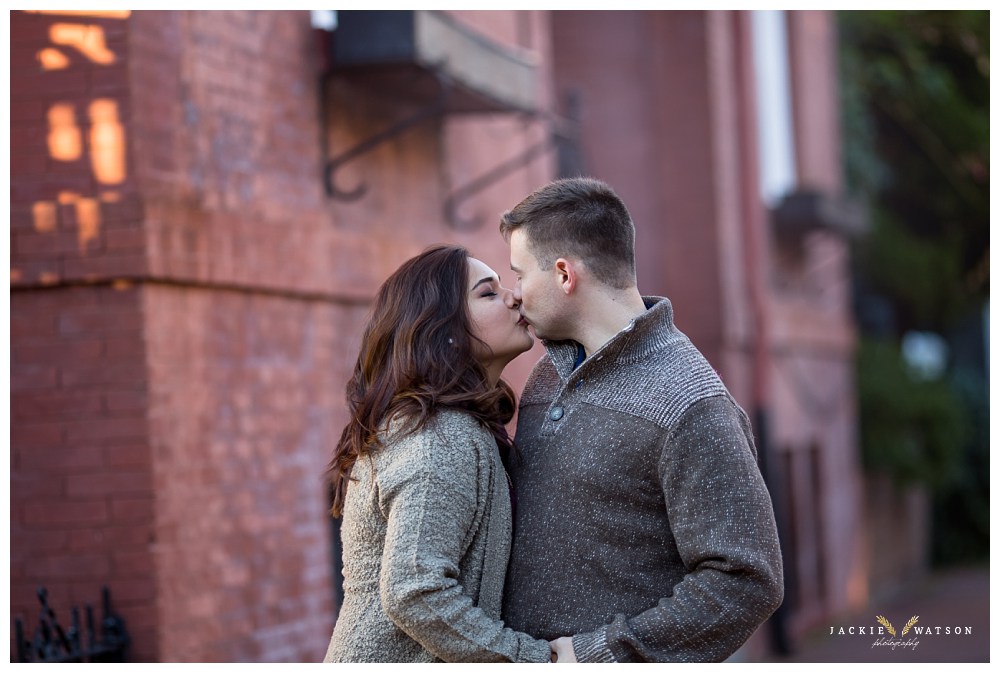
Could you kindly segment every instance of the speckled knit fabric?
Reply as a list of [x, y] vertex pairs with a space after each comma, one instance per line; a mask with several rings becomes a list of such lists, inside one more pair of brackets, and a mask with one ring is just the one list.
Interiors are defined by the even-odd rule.
[[722, 661], [738, 649], [779, 605], [783, 596], [782, 564], [771, 501], [759, 471], [749, 421], [704, 357], [674, 325], [671, 304], [664, 298], [646, 296], [647, 311], [573, 371], [576, 347], [574, 342], [553, 342], [532, 372], [521, 398], [516, 439], [525, 460], [511, 470], [516, 500], [513, 546], [502, 613], [508, 626], [546, 640], [570, 634], [579, 661]]
[[453, 661], [482, 662], [549, 662], [549, 644], [505, 627], [499, 619], [504, 577], [510, 549], [511, 507], [507, 481], [493, 436], [470, 415], [455, 411], [441, 411], [424, 430], [401, 438], [396, 424], [373, 457], [364, 457], [354, 466], [346, 497], [342, 529], [345, 598], [324, 660], [328, 662], [408, 662]]

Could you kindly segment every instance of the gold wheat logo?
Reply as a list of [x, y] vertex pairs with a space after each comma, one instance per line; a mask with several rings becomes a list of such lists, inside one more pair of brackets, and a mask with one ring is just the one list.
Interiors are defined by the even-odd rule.
[[[892, 637], [896, 637], [896, 631], [892, 624], [884, 616], [878, 615], [876, 617], [876, 621], [884, 627]], [[919, 620], [919, 616], [913, 615], [901, 631], [901, 636], [905, 636]]]
[[877, 614], [876, 621], [880, 624], [885, 627], [892, 637], [896, 637], [896, 633], [895, 629], [889, 621], [883, 616]]

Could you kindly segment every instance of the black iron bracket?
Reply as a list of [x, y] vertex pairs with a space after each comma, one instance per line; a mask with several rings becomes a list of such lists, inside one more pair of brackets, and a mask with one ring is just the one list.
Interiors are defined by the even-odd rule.
[[455, 229], [474, 229], [482, 224], [481, 218], [462, 218], [459, 213], [460, 206], [482, 191], [511, 173], [527, 165], [533, 161], [559, 148], [561, 144], [568, 142], [576, 143], [577, 123], [548, 113], [539, 112], [530, 116], [550, 122], [545, 139], [532, 145], [519, 154], [504, 161], [445, 196], [443, 207], [444, 219]]
[[[429, 119], [443, 116], [446, 112], [449, 95], [449, 82], [438, 73], [440, 92], [435, 101], [411, 115], [397, 122], [386, 129], [356, 144], [335, 157], [326, 161], [324, 168], [324, 182], [327, 194], [331, 198], [349, 202], [358, 200], [367, 193], [368, 187], [363, 183], [352, 189], [342, 189], [336, 183], [336, 174], [344, 165], [373, 150], [382, 144], [402, 134]], [[325, 114], [322, 128], [326, 128]], [[327, 146], [324, 137], [324, 153]], [[326, 101], [326, 95], [321, 98]]]

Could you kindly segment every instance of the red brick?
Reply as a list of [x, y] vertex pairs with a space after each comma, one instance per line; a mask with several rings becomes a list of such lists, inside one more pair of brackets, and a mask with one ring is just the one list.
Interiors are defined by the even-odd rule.
[[29, 343], [13, 345], [12, 350], [12, 361], [27, 364], [39, 364], [62, 365], [77, 363], [87, 363], [99, 359], [104, 351], [103, 341], [99, 339], [59, 339], [42, 341], [35, 340]]
[[[12, 515], [14, 519], [14, 510], [24, 511], [21, 507], [21, 502], [54, 502], [64, 498], [64, 493], [62, 481], [57, 475], [47, 474], [35, 471], [31, 472], [21, 470], [18, 462], [12, 461], [10, 483], [10, 497], [12, 505]], [[15, 459], [19, 460], [19, 453], [15, 452]]]
[[128, 307], [134, 309], [138, 308], [141, 304], [141, 300], [143, 288], [141, 283], [128, 280], [123, 281], [118, 281], [111, 285], [100, 287], [98, 295], [99, 303], [103, 306], [110, 306]]
[[128, 526], [112, 526], [96, 528], [71, 530], [69, 534], [69, 549], [74, 550], [87, 550], [96, 548], [119, 549], [123, 550], [128, 548], [139, 549], [147, 547], [152, 541], [152, 533], [149, 527], [130, 525]]
[[59, 96], [70, 94], [81, 94], [87, 92], [89, 83], [86, 70], [78, 67], [74, 67], [65, 70], [53, 71], [36, 75], [15, 73], [11, 73], [10, 82], [11, 98], [23, 95], [42, 94], [50, 96], [54, 95]]
[[12, 313], [32, 313], [58, 311], [70, 308], [76, 309], [81, 307], [98, 304], [98, 293], [94, 288], [84, 287], [62, 287], [55, 290], [40, 292], [18, 293], [12, 295]]
[[112, 557], [113, 570], [116, 577], [153, 577], [155, 569], [154, 558], [152, 552], [148, 550], [134, 550], [114, 551]]
[[94, 364], [88, 363], [62, 365], [59, 371], [59, 380], [62, 387], [67, 389], [110, 388], [120, 390], [143, 390], [147, 379], [147, 371], [143, 360], [137, 359], [123, 362], [103, 360], [103, 363]]
[[91, 258], [71, 259], [64, 260], [62, 266], [62, 275], [68, 279], [93, 281], [121, 277], [129, 277], [134, 278], [144, 276], [147, 270], [147, 261], [144, 253], [118, 256], [104, 256]]
[[[32, 179], [11, 175], [11, 202], [15, 204], [25, 204], [30, 205], [40, 201], [56, 201], [61, 192], [71, 192], [85, 196], [94, 192], [94, 181], [90, 175], [74, 175], [48, 176], [43, 179]], [[59, 208], [60, 214], [60, 222], [64, 221], [63, 213], [67, 213], [71, 216], [67, 223], [75, 225], [74, 207], [70, 204]]]
[[20, 529], [16, 530], [12, 527], [10, 534], [10, 555], [12, 564], [35, 554], [65, 550], [68, 545], [68, 533], [64, 530], [54, 530]]
[[44, 154], [32, 152], [15, 159], [12, 156], [11, 163], [11, 175], [20, 177], [22, 176], [37, 180], [49, 172], [49, 159]]
[[104, 456], [103, 451], [100, 447], [90, 446], [75, 446], [49, 449], [22, 449], [18, 450], [19, 458], [19, 470], [30, 470], [40, 473], [50, 473], [50, 475], [61, 475], [72, 471], [101, 469], [104, 465]]
[[[152, 578], [138, 580], [118, 579], [119, 570], [115, 569], [115, 578], [109, 582], [112, 599], [116, 606], [121, 606], [139, 603], [145, 603], [154, 599], [156, 595], [156, 585]], [[147, 571], [151, 576], [152, 567], [150, 567]]]
[[117, 497], [112, 500], [111, 510], [112, 514], [112, 519], [117, 523], [121, 524], [139, 522], [152, 522], [154, 515], [154, 508], [155, 502], [153, 498], [119, 498]]
[[104, 408], [109, 412], [113, 414], [124, 412], [142, 412], [148, 407], [148, 395], [143, 391], [117, 392], [108, 391], [103, 395], [104, 403]]
[[58, 334], [56, 316], [48, 311], [31, 311], [14, 309], [11, 313], [10, 320], [10, 335], [12, 345], [28, 339], [52, 337]]
[[144, 363], [147, 348], [143, 338], [143, 333], [138, 333], [120, 338], [114, 337], [110, 337], [105, 340], [102, 356], [104, 360], [112, 360], [127, 361], [139, 363]]
[[12, 392], [28, 390], [45, 389], [54, 389], [57, 385], [57, 368], [53, 366], [29, 365], [18, 365], [11, 362], [11, 388]]
[[96, 96], [106, 97], [111, 94], [120, 92], [124, 93], [128, 91], [129, 82], [127, 68], [121, 60], [118, 64], [93, 68], [90, 75], [90, 91]]
[[152, 492], [148, 473], [142, 472], [124, 472], [118, 473], [72, 474], [65, 477], [67, 497], [78, 497], [146, 495]]
[[11, 274], [11, 288], [32, 288], [48, 286], [53, 286], [61, 280], [61, 262], [57, 260], [40, 260], [12, 259]]
[[[59, 315], [59, 327], [61, 333], [69, 335], [83, 334], [94, 335], [114, 334], [120, 332], [135, 332], [141, 330], [143, 326], [142, 316], [137, 310], [124, 307], [118, 309], [100, 306], [85, 306], [77, 308], [67, 308]], [[99, 296], [95, 292], [94, 299]]]
[[23, 505], [22, 514], [24, 525], [31, 526], [63, 528], [61, 527], [104, 523], [109, 520], [109, 512], [107, 503], [103, 498], [98, 500], [76, 501], [70, 506], [62, 502], [28, 502]]
[[[48, 127], [44, 119], [18, 122], [12, 122], [10, 131], [11, 147], [24, 147], [35, 148], [43, 152], [47, 149]], [[12, 175], [16, 175], [16, 165], [12, 165]]]
[[27, 231], [35, 231], [35, 218], [32, 206], [34, 204], [12, 204], [10, 208], [10, 223], [12, 231], [24, 230]]
[[45, 103], [40, 100], [26, 100], [12, 99], [10, 102], [10, 118], [11, 122], [43, 120], [46, 118], [48, 107]]
[[109, 229], [104, 234], [104, 246], [106, 250], [112, 253], [120, 253], [124, 251], [144, 251], [146, 243], [146, 233], [144, 229], [139, 227], [129, 228]]
[[12, 44], [20, 44], [43, 45], [48, 43], [50, 27], [56, 21], [52, 16], [30, 14], [20, 11], [10, 11], [10, 29], [9, 38]]
[[152, 461], [149, 446], [142, 444], [123, 444], [105, 447], [105, 461], [109, 468], [138, 468], [150, 466]]
[[60, 446], [63, 442], [63, 429], [60, 423], [22, 423], [11, 425], [10, 437], [11, 447], [22, 450], [40, 448], [48, 448]]
[[105, 555], [101, 554], [86, 555], [80, 554], [70, 555], [48, 555], [34, 559], [28, 567], [26, 574], [28, 578], [44, 583], [54, 580], [70, 580], [91, 579], [102, 580], [110, 574], [110, 561]]
[[84, 442], [130, 439], [141, 439], [146, 437], [148, 430], [147, 422], [144, 417], [136, 418], [106, 418], [63, 423], [66, 429], [66, 442], [72, 445]]
[[54, 420], [85, 415], [97, 415], [103, 408], [101, 397], [89, 392], [74, 392], [58, 390], [54, 391], [24, 391], [11, 396], [11, 419], [29, 421]]
[[138, 196], [130, 196], [121, 200], [121, 201], [102, 204], [102, 222], [109, 224], [124, 222], [125, 223], [141, 223], [143, 218], [143, 208]]

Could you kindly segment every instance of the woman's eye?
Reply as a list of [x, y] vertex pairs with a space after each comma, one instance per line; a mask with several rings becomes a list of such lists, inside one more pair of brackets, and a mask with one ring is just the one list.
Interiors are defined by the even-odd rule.
[[482, 297], [490, 297], [495, 296], [498, 294], [495, 292], [488, 292], [484, 294], [483, 293]]

